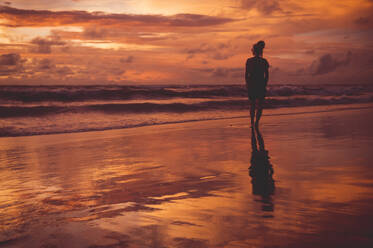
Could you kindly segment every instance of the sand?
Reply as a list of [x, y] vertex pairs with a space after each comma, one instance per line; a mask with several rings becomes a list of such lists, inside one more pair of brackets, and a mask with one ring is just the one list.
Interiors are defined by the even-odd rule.
[[196, 122], [108, 131], [10, 138], [0, 138], [0, 247], [7, 247], [359, 247], [373, 247], [373, 172], [371, 168], [373, 140], [373, 106], [356, 107], [351, 110], [336, 110], [321, 112], [314, 108], [297, 108], [298, 114], [263, 116], [260, 130], [269, 159], [264, 151], [254, 151], [254, 159], [251, 133], [248, 118]]

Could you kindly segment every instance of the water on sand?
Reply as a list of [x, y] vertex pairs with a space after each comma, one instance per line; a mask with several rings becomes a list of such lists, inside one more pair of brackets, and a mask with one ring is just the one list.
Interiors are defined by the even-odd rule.
[[[112, 131], [11, 138], [0, 138], [0, 246], [5, 247], [368, 247], [373, 244], [373, 195], [373, 172], [370, 167], [372, 159], [373, 129], [372, 108], [350, 110], [263, 117], [261, 132], [263, 139], [263, 150], [258, 143], [257, 151], [253, 148], [248, 118], [188, 123]], [[255, 169], [257, 163], [263, 163], [274, 171]]]

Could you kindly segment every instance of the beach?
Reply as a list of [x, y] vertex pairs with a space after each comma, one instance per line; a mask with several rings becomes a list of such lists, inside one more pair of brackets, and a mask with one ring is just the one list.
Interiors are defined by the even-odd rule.
[[329, 108], [324, 106], [310, 107], [299, 107], [285, 114], [283, 110], [264, 111], [260, 130], [273, 172], [264, 179], [253, 176], [249, 169], [252, 165], [253, 146], [248, 117], [158, 125], [114, 130], [0, 138], [0, 247], [213, 247], [373, 247], [373, 173], [371, 169], [373, 137], [373, 104], [355, 104], [347, 107]]

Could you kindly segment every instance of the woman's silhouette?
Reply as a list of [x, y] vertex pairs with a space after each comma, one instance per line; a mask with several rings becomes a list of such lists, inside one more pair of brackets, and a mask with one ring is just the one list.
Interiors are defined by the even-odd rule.
[[259, 126], [259, 121], [262, 114], [263, 105], [266, 92], [266, 88], [269, 77], [268, 69], [269, 65], [266, 59], [263, 58], [263, 50], [265, 46], [265, 41], [259, 41], [253, 45], [252, 50], [254, 57], [248, 58], [246, 63], [245, 78], [248, 93], [248, 97], [250, 102], [250, 108], [251, 126], [254, 127], [254, 119], [255, 121], [255, 126]]

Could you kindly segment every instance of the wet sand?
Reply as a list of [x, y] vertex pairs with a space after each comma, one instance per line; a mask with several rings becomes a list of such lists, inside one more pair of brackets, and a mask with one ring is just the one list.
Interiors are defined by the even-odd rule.
[[[373, 247], [373, 171], [371, 167], [373, 156], [373, 108], [356, 109], [350, 110], [271, 116], [264, 116], [260, 130], [269, 159], [263, 151], [254, 151], [248, 118], [197, 122], [97, 132], [10, 138], [0, 138], [0, 247], [201, 247]], [[263, 170], [263, 165], [274, 170]], [[308, 112], [313, 108], [301, 108]]]

